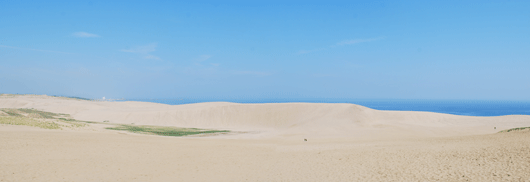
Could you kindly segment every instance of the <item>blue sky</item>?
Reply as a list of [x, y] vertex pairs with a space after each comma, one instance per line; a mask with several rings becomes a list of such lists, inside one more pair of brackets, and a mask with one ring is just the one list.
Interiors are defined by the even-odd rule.
[[530, 100], [530, 10], [530, 1], [287, 1], [107, 1], [26, 1], [4, 0], [0, 2], [0, 93], [23, 93], [77, 96], [93, 98], [211, 98], [219, 99], [236, 98], [260, 99], [277, 98], [419, 99]]

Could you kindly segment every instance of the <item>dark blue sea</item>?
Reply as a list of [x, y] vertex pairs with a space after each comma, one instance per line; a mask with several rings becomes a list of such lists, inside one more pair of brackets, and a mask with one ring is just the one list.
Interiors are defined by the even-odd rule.
[[379, 110], [412, 111], [424, 111], [459, 115], [474, 116], [491, 116], [514, 115], [530, 115], [530, 101], [489, 101], [467, 100], [371, 100], [349, 99], [263, 99], [261, 100], [245, 99], [166, 99], [125, 99], [129, 101], [139, 101], [159, 103], [174, 105], [207, 102], [223, 102], [246, 103], [284, 103], [297, 102], [320, 103], [351, 103]]

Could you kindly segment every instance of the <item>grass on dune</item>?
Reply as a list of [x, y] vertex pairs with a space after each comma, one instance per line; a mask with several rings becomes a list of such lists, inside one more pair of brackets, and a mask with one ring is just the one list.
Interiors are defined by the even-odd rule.
[[62, 129], [62, 127], [75, 128], [88, 126], [88, 124], [96, 124], [115, 125], [112, 127], [108, 127], [105, 129], [124, 131], [145, 134], [150, 134], [166, 136], [182, 136], [193, 135], [216, 134], [231, 132], [226, 130], [207, 130], [195, 128], [181, 128], [175, 127], [151, 126], [140, 125], [142, 126], [123, 124], [115, 124], [111, 123], [107, 120], [100, 122], [83, 121], [72, 119], [69, 114], [64, 114], [41, 111], [35, 109], [17, 108], [2, 108], [0, 111], [0, 124], [19, 125], [23, 125], [49, 129]]
[[0, 124], [19, 125], [23, 125], [37, 127], [47, 129], [62, 129], [62, 127], [72, 128], [83, 127], [88, 125], [86, 124], [74, 119], [58, 118], [56, 117], [69, 117], [69, 114], [64, 114], [41, 111], [35, 109], [21, 108], [2, 108], [0, 113], [4, 113], [8, 116], [0, 116], [1, 121]]
[[34, 109], [21, 108], [17, 109], [13, 108], [3, 108], [5, 109], [0, 109], [0, 111], [2, 111], [7, 114], [11, 116], [22, 117], [36, 118], [53, 119], [58, 119], [55, 117], [66, 117], [70, 116], [67, 114], [53, 113], [49, 112], [41, 111]]
[[182, 136], [202, 134], [217, 134], [230, 132], [227, 130], [208, 130], [193, 128], [181, 128], [175, 127], [153, 126], [145, 126], [125, 125], [118, 125], [120, 126], [106, 128], [106, 129], [125, 131], [144, 134], [151, 134], [165, 136]]
[[46, 122], [40, 121], [30, 118], [21, 117], [11, 116], [0, 116], [0, 124], [17, 125], [22, 125], [36, 127], [47, 129], [61, 129], [60, 125], [58, 123], [52, 122]]
[[514, 128], [500, 131], [499, 133], [503, 133], [516, 131], [527, 130], [527, 129], [530, 130], [530, 127], [520, 127], [518, 128]]
[[0, 111], [2, 111], [8, 115], [10, 116], [19, 117], [23, 117], [23, 115], [18, 113], [16, 109], [0, 109]]
[[17, 110], [26, 113], [35, 117], [39, 117], [49, 119], [56, 119], [56, 117], [63, 117], [70, 116], [66, 114], [54, 113], [49, 112], [41, 111], [34, 109], [26, 109], [22, 108]]
[[[75, 99], [80, 100], [92, 101], [94, 99], [90, 99], [81, 97], [66, 97], [65, 95], [65, 98]], [[59, 97], [61, 96], [57, 96], [55, 97]]]
[[98, 123], [100, 122], [87, 121], [79, 120], [64, 118], [56, 118], [58, 119], [62, 122], [70, 123], [75, 122], [90, 123]]
[[95, 123], [93, 122], [82, 121], [73, 119], [58, 118], [61, 122], [70, 124], [71, 127], [83, 127], [89, 125], [86, 123]]
[[[0, 97], [9, 98], [13, 98], [19, 96], [32, 96], [36, 97], [49, 96], [47, 95], [26, 94], [6, 94], [0, 93]], [[67, 99], [81, 100], [90, 101], [94, 101], [94, 99], [85, 98], [81, 97], [69, 96], [60, 96], [52, 95], [48, 97], [53, 97]]]

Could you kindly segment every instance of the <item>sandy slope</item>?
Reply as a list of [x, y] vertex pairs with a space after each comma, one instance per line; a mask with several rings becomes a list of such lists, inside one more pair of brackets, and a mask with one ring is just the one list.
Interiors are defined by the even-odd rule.
[[530, 116], [472, 117], [422, 112], [379, 111], [351, 104], [308, 104], [302, 103], [280, 104], [255, 104], [207, 103], [172, 106], [160, 104], [135, 102], [97, 102], [72, 100], [41, 96], [0, 97], [0, 108], [33, 108], [46, 111], [70, 114], [77, 119], [93, 121], [109, 120], [115, 123], [127, 123], [232, 129], [252, 132], [248, 134], [210, 137], [167, 137], [132, 134], [100, 129], [95, 125], [83, 130], [48, 130], [23, 126], [0, 125], [0, 182], [7, 181], [530, 181], [530, 131], [495, 133], [500, 130], [515, 127], [530, 126]]
[[458, 136], [494, 133], [504, 129], [517, 127], [530, 126], [530, 116], [475, 117], [423, 112], [387, 111], [380, 111], [353, 104], [290, 103], [272, 104], [240, 104], [223, 102], [190, 104], [173, 106], [169, 105], [143, 102], [104, 102], [86, 101], [40, 96], [20, 96], [12, 98], [0, 97], [0, 108], [32, 108], [52, 112], [69, 114], [78, 120], [99, 121], [109, 120], [114, 123], [133, 123], [141, 125], [154, 125], [226, 129], [258, 132], [262, 136], [278, 136], [299, 138], [303, 137], [316, 138], [341, 138], [345, 137], [363, 139], [429, 136]]

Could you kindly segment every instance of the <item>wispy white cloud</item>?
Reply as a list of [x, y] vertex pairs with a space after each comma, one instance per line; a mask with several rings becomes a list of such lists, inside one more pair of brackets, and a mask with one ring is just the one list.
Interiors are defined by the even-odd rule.
[[152, 55], [148, 55], [144, 56], [144, 59], [150, 59], [159, 60], [160, 58], [156, 56]]
[[[211, 58], [213, 56], [209, 55], [201, 55], [197, 57], [192, 60], [193, 61], [192, 64], [196, 66], [204, 66], [203, 63], [205, 61]], [[210, 63], [210, 65], [215, 66], [219, 66], [219, 64], [216, 64]]]
[[377, 38], [365, 39], [361, 39], [345, 40], [337, 43], [336, 45], [341, 46], [355, 44], [366, 42], [370, 42], [379, 40], [383, 39], [383, 37], [379, 37]]
[[152, 52], [156, 51], [157, 43], [153, 43], [143, 46], [138, 46], [134, 48], [130, 49], [123, 49], [120, 51], [134, 53], [147, 54], [151, 52]]
[[195, 59], [195, 61], [200, 62], [206, 61], [207, 60], [211, 58], [213, 56], [209, 55], [203, 55], [199, 56], [199, 57]]
[[141, 56], [145, 59], [153, 59], [157, 60], [161, 58], [158, 57], [150, 54], [150, 53], [156, 51], [157, 43], [153, 43], [146, 45], [142, 46], [138, 46], [134, 48], [128, 49], [123, 49], [119, 51], [133, 53], [143, 55]]
[[317, 48], [319, 49], [307, 50], [301, 50], [298, 52], [296, 53], [299, 54], [305, 54], [318, 51], [326, 50], [326, 48]]
[[263, 76], [268, 76], [272, 74], [271, 72], [267, 72], [253, 71], [237, 71], [235, 72], [234, 73], [234, 74], [241, 75], [248, 75]]
[[11, 46], [1, 45], [0, 44], [0, 48], [8, 48], [12, 49], [25, 50], [33, 51], [44, 52], [56, 53], [67, 54], [74, 54], [72, 53], [58, 51], [46, 50], [39, 49], [23, 48]]
[[339, 75], [335, 74], [314, 74], [311, 76], [320, 78], [329, 77], [336, 77]]
[[96, 37], [100, 37], [99, 35], [85, 32], [76, 32], [72, 33], [72, 36], [85, 38]]
[[339, 42], [334, 45], [331, 45], [326, 47], [309, 50], [301, 50], [296, 53], [297, 54], [307, 54], [313, 52], [321, 51], [325, 50], [339, 46], [343, 46], [355, 44], [366, 42], [370, 42], [380, 40], [384, 38], [382, 37], [377, 37], [379, 38], [362, 39], [358, 39], [346, 40]]

